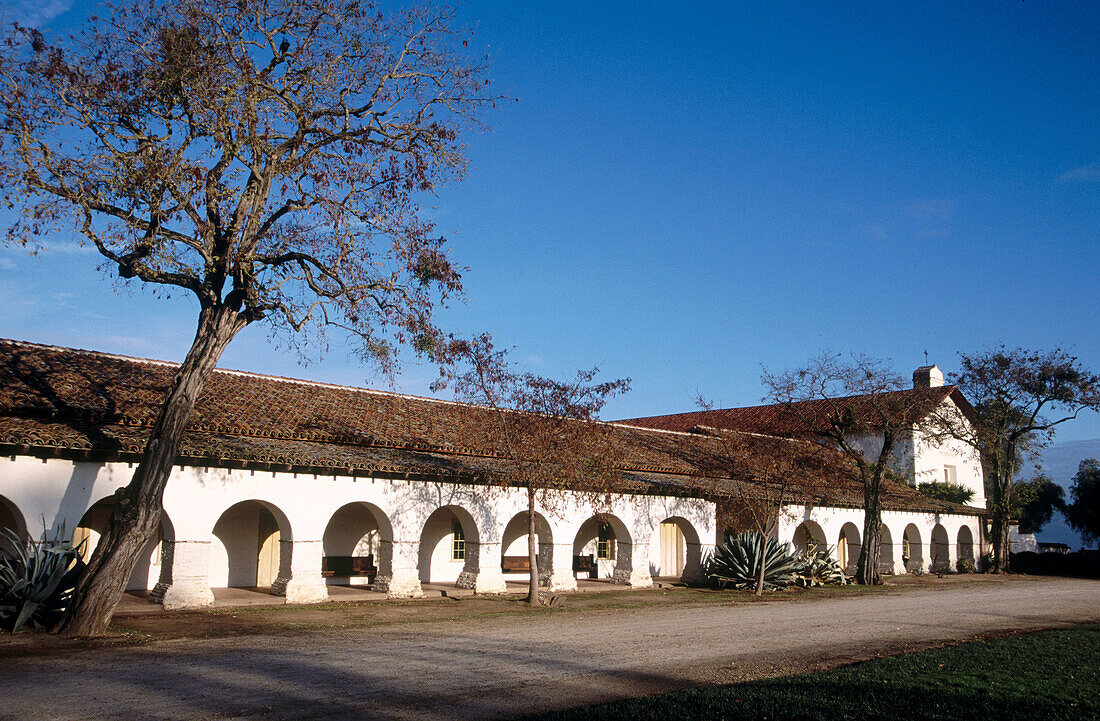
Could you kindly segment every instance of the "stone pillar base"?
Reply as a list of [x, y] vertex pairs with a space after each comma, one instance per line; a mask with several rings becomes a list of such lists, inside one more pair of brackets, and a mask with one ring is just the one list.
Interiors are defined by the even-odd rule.
[[575, 575], [571, 568], [554, 568], [550, 574], [545, 588], [550, 592], [576, 591], [578, 586]]
[[701, 584], [705, 579], [705, 574], [700, 566], [685, 568], [680, 579], [684, 584]]
[[653, 583], [652, 577], [648, 571], [634, 570], [631, 571], [616, 569], [613, 575], [614, 582], [628, 585], [633, 588], [647, 588], [652, 587]]
[[171, 584], [166, 582], [159, 582], [149, 591], [148, 601], [151, 603], [163, 603], [164, 596]]
[[401, 574], [390, 576], [377, 576], [372, 586], [374, 591], [387, 593], [389, 598], [419, 598], [424, 596], [418, 576]]
[[327, 587], [319, 575], [318, 577], [304, 579], [292, 578], [286, 583], [284, 593], [287, 603], [296, 604], [310, 604], [328, 601]]
[[280, 596], [285, 596], [287, 587], [290, 582], [290, 578], [286, 576], [280, 575], [272, 583], [269, 590], [271, 595]]
[[504, 577], [501, 573], [491, 573], [483, 570], [479, 572], [463, 571], [456, 581], [456, 588], [473, 589], [476, 594], [496, 594], [505, 593], [507, 589]]
[[201, 608], [213, 605], [214, 599], [212, 591], [208, 585], [200, 582], [196, 583], [177, 582], [167, 586], [163, 593], [161, 602], [165, 610], [177, 610]]

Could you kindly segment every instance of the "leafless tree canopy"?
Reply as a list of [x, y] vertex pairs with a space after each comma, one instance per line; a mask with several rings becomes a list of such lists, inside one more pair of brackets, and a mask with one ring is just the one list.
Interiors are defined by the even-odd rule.
[[[891, 472], [892, 455], [898, 444], [908, 438], [931, 409], [927, 397], [921, 394], [905, 393], [907, 386], [887, 361], [858, 354], [848, 358], [832, 353], [822, 353], [803, 367], [776, 374], [764, 373], [763, 382], [769, 390], [768, 399], [782, 405], [795, 435], [801, 434], [835, 446], [851, 460], [858, 470], [864, 490], [864, 526], [860, 557], [857, 563], [857, 581], [867, 584], [881, 583], [878, 565], [882, 490]], [[875, 438], [874, 446], [866, 442], [868, 438]]]
[[503, 483], [525, 489], [528, 503], [528, 560], [530, 567], [529, 602], [540, 603], [535, 511], [556, 512], [567, 499], [586, 498], [597, 507], [618, 489], [624, 449], [612, 427], [599, 422], [599, 414], [608, 399], [629, 390], [629, 378], [596, 384], [597, 368], [579, 371], [573, 379], [560, 381], [517, 370], [504, 350], [498, 350], [486, 333], [472, 339], [452, 342], [446, 350], [458, 364], [441, 378], [436, 388], [451, 384], [458, 400], [486, 406], [493, 411], [491, 428], [470, 429], [477, 437], [459, 440], [468, 445], [483, 445], [486, 437], [495, 455], [507, 462]]
[[75, 226], [121, 277], [192, 293], [204, 308], [224, 304], [239, 310], [244, 321], [268, 320], [274, 327], [297, 330], [339, 325], [361, 338], [363, 351], [389, 368], [394, 341], [411, 340], [423, 351], [434, 343], [431, 313], [434, 300], [461, 291], [459, 272], [444, 252], [443, 241], [419, 212], [416, 197], [463, 173], [466, 163], [458, 131], [474, 122], [478, 109], [494, 100], [485, 77], [486, 59], [467, 60], [449, 12], [428, 8], [391, 15], [362, 2], [317, 0], [185, 0], [169, 3], [146, 0], [115, 7], [75, 36], [54, 43], [34, 29], [8, 28], [0, 58], [1, 179], [5, 204], [23, 212], [9, 232], [9, 242], [26, 244]]
[[135, 0], [111, 7], [74, 36], [53, 43], [37, 30], [11, 26], [0, 35], [0, 184], [4, 204], [21, 212], [7, 242], [34, 246], [42, 236], [74, 228], [101, 254], [107, 270], [169, 292], [182, 290], [199, 300], [196, 336], [170, 387], [132, 481], [117, 494], [110, 519], [75, 593], [64, 631], [77, 636], [103, 633], [142, 547], [160, 525], [164, 489], [195, 402], [229, 342], [247, 325], [260, 321], [298, 341], [334, 327], [350, 333], [362, 355], [390, 372], [398, 342], [439, 359], [444, 347], [433, 320], [434, 305], [461, 291], [460, 275], [416, 200], [466, 169], [460, 131], [477, 124], [476, 112], [494, 100], [484, 76], [487, 60], [465, 58], [466, 34], [455, 31], [453, 14], [430, 7], [390, 15], [360, 0]]
[[977, 423], [971, 423], [958, 413], [936, 412], [931, 415], [928, 431], [934, 438], [959, 440], [979, 452], [982, 461], [993, 524], [993, 571], [1009, 570], [1008, 526], [1012, 507], [1015, 477], [1023, 461], [1050, 442], [1057, 426], [1075, 418], [1085, 409], [1100, 410], [1100, 377], [1084, 369], [1076, 358], [1063, 350], [1035, 351], [999, 347], [970, 355], [960, 354], [961, 372], [950, 377], [973, 405]]

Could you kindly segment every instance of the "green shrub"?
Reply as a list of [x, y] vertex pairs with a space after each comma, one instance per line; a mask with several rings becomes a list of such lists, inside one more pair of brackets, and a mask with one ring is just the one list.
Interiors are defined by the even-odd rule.
[[974, 560], [970, 558], [959, 558], [956, 564], [956, 571], [961, 574], [972, 573], [976, 572], [976, 568]]
[[921, 494], [936, 499], [959, 504], [968, 504], [973, 498], [974, 492], [960, 484], [941, 481], [918, 483], [918, 489]]
[[708, 564], [707, 572], [710, 579], [722, 586], [755, 590], [762, 552], [765, 560], [764, 588], [771, 590], [790, 586], [795, 583], [795, 574], [801, 567], [800, 561], [787, 544], [780, 544], [777, 539], [770, 538], [765, 541], [759, 533], [747, 532], [736, 534], [727, 532], [723, 543], [716, 548]]
[[59, 530], [54, 538], [37, 541], [22, 538], [7, 529], [0, 530], [11, 550], [0, 556], [0, 628], [14, 633], [26, 625], [33, 629], [49, 630], [64, 616], [77, 581], [84, 568], [80, 553], [81, 548], [64, 539], [64, 529]]

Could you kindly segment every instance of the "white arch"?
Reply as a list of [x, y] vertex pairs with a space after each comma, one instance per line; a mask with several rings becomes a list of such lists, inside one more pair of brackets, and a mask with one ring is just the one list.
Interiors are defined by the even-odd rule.
[[895, 571], [895, 550], [892, 534], [888, 526], [884, 523], [880, 523], [880, 537], [879, 570], [879, 574], [893, 574]]
[[907, 572], [911, 573], [923, 570], [924, 560], [924, 550], [920, 531], [916, 524], [910, 523], [904, 527], [902, 542], [902, 558]]
[[800, 553], [804, 553], [808, 551], [811, 545], [817, 549], [829, 548], [827, 538], [821, 526], [815, 521], [807, 519], [799, 523], [795, 530], [792, 539], [792, 543], [796, 551]]
[[584, 559], [581, 564], [594, 564], [596, 576], [600, 578], [613, 578], [620, 582], [629, 583], [633, 569], [633, 553], [632, 538], [628, 528], [618, 516], [610, 513], [598, 513], [585, 520], [580, 526], [574, 539], [573, 554], [575, 559]]
[[291, 576], [292, 529], [286, 514], [277, 506], [269, 501], [253, 498], [234, 503], [221, 513], [210, 532], [210, 547], [208, 571], [210, 587], [268, 588], [275, 595], [282, 595]]
[[[529, 580], [529, 571], [519, 570], [529, 564], [529, 513], [525, 510], [512, 516], [505, 526], [501, 536], [501, 569], [512, 580]], [[548, 519], [538, 511], [534, 512], [537, 561], [540, 581], [548, 579], [552, 571], [554, 546], [553, 531]]]
[[859, 557], [861, 553], [861, 545], [860, 532], [855, 523], [848, 521], [841, 527], [838, 537], [836, 549], [836, 560], [846, 574], [854, 576], [857, 566]]
[[428, 515], [421, 530], [418, 557], [418, 570], [421, 583], [460, 582], [463, 573], [476, 575], [480, 566], [480, 536], [478, 526], [471, 512], [462, 506], [455, 504], [448, 504], [437, 508]]
[[957, 537], [957, 557], [960, 559], [968, 559], [974, 562], [974, 545], [973, 534], [969, 526], [963, 524], [959, 529]]
[[329, 518], [322, 537], [323, 558], [322, 573], [328, 585], [364, 585], [372, 582], [378, 574], [388, 578], [392, 573], [393, 528], [388, 518], [379, 506], [366, 501], [351, 501], [336, 509]]
[[933, 528], [931, 533], [930, 552], [931, 570], [937, 572], [943, 572], [951, 570], [950, 551], [950, 541], [945, 527], [938, 522]]
[[[150, 591], [159, 583], [169, 583], [171, 578], [172, 546], [175, 538], [173, 525], [167, 512], [162, 512], [160, 527], [157, 534], [147, 543], [141, 554], [141, 561], [134, 567], [126, 586], [127, 591]], [[90, 559], [103, 533], [114, 502], [112, 494], [99, 499], [86, 510], [72, 531], [71, 538], [75, 544], [83, 544], [81, 554], [86, 563]]]
[[650, 574], [654, 576], [677, 577], [687, 580], [697, 580], [701, 575], [701, 543], [699, 531], [691, 521], [681, 515], [671, 515], [660, 522], [651, 537], [650, 550]]

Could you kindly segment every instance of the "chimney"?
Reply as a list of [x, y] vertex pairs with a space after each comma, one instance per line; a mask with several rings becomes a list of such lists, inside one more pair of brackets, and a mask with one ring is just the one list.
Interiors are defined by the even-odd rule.
[[944, 383], [944, 377], [942, 371], [935, 365], [923, 366], [915, 370], [913, 374], [913, 388], [922, 388], [941, 387]]

